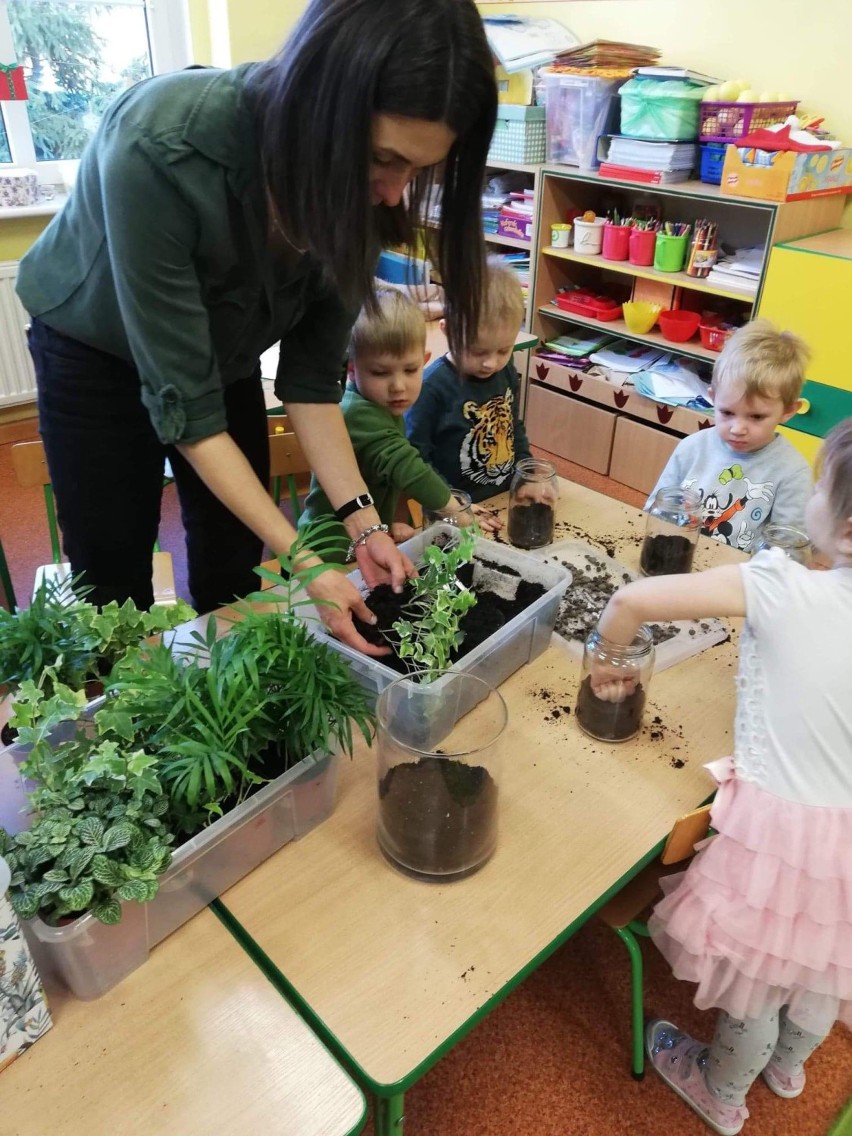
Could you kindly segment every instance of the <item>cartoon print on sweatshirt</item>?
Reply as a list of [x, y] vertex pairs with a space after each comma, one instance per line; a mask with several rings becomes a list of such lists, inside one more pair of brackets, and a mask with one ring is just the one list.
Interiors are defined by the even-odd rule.
[[[725, 487], [726, 498], [720, 490], [709, 491], [698, 486], [704, 516], [701, 533], [739, 550], [747, 550], [754, 540], [756, 527], [762, 523], [771, 510], [774, 499], [774, 482], [752, 483], [738, 463], [721, 471], [717, 478], [719, 485]], [[696, 478], [683, 481], [683, 489], [696, 487]], [[738, 518], [739, 524], [735, 529], [735, 522]]]
[[460, 453], [460, 465], [463, 475], [476, 484], [487, 485], [500, 485], [511, 472], [514, 465], [514, 437], [513, 392], [509, 389], [481, 405], [471, 400], [464, 403], [462, 410], [465, 420], [473, 424], [470, 430], [463, 438]]

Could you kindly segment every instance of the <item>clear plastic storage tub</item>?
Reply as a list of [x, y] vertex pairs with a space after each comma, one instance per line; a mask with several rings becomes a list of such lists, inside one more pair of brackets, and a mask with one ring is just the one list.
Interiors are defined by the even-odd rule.
[[[121, 923], [106, 926], [88, 914], [62, 927], [52, 927], [35, 918], [23, 926], [40, 974], [85, 1000], [97, 999], [146, 961], [150, 950], [288, 842], [300, 838], [328, 817], [333, 810], [339, 754], [308, 757], [174, 851], [170, 867], [161, 878], [158, 895], [150, 903], [123, 902]], [[2, 822], [18, 832], [27, 825], [20, 812], [26, 803], [24, 787], [16, 766], [23, 757], [23, 747], [12, 746], [0, 752], [0, 790], [3, 794]]]
[[[559, 564], [548, 564], [515, 548], [477, 537], [473, 557], [505, 565], [519, 572], [524, 579], [542, 584], [546, 593], [452, 666], [450, 670], [473, 674], [496, 688], [519, 668], [541, 654], [549, 645], [560, 601], [571, 580], [570, 572]], [[400, 674], [377, 659], [363, 655], [330, 636], [318, 620], [311, 619], [310, 625], [315, 634], [346, 658], [357, 681], [375, 699], [392, 682], [400, 678]], [[437, 524], [399, 546], [416, 564], [422, 557], [423, 551], [437, 535], [458, 536], [458, 530], [452, 525]], [[353, 571], [348, 577], [364, 595], [368, 591], [359, 571]], [[452, 682], [451, 673], [431, 684], [436, 691]], [[302, 610], [309, 614], [313, 609], [307, 606]]]
[[579, 166], [585, 169], [598, 167], [597, 144], [599, 136], [611, 132], [617, 110], [615, 96], [621, 81], [561, 72], [543, 70], [539, 73], [545, 85], [547, 141], [547, 161]]

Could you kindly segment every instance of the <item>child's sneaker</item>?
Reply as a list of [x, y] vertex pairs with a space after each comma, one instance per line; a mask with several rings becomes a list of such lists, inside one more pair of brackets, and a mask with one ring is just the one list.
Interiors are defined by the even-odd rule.
[[786, 1074], [770, 1061], [761, 1073], [766, 1084], [774, 1094], [782, 1098], [791, 1099], [798, 1097], [803, 1091], [806, 1079], [806, 1075], [804, 1071], [796, 1075]]
[[705, 1077], [708, 1049], [668, 1021], [654, 1020], [647, 1025], [645, 1038], [648, 1057], [661, 1078], [720, 1136], [738, 1136], [749, 1113], [746, 1107], [727, 1105], [717, 1099], [707, 1086]]

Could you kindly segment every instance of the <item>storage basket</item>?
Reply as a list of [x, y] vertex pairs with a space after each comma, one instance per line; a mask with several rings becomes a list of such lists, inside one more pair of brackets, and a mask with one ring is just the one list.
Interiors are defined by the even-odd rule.
[[747, 135], [753, 131], [781, 123], [790, 115], [794, 114], [798, 105], [797, 101], [768, 103], [708, 102], [700, 104], [700, 131], [699, 136], [702, 141], [724, 142], [734, 140]]
[[691, 141], [698, 137], [700, 100], [705, 86], [685, 80], [660, 80], [638, 77], [628, 81], [618, 90], [621, 97], [621, 134], [638, 139], [665, 141]]
[[493, 163], [503, 161], [522, 164], [544, 163], [546, 147], [546, 116], [544, 107], [509, 104], [499, 104], [497, 120], [488, 154], [488, 162]]
[[700, 163], [700, 181], [711, 184], [721, 184], [725, 157], [726, 145], [722, 143], [705, 143], [700, 145], [701, 156]]
[[541, 70], [540, 74], [545, 86], [547, 139], [547, 157], [549, 161], [591, 169], [598, 167], [597, 148], [598, 138], [612, 129], [617, 111], [616, 92], [621, 81], [554, 71]]
[[727, 340], [733, 333], [733, 329], [729, 326], [703, 322], [699, 324], [700, 341], [702, 346], [715, 352], [721, 352]]

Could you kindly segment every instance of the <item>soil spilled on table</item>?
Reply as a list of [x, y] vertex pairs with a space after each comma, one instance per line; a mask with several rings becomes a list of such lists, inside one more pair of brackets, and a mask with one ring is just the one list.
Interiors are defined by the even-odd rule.
[[640, 683], [634, 691], [622, 700], [615, 702], [602, 700], [596, 697], [591, 686], [591, 680], [588, 675], [581, 684], [578, 694], [576, 710], [576, 721], [591, 736], [599, 740], [613, 742], [627, 740], [639, 732], [647, 694]]
[[493, 852], [496, 841], [498, 789], [489, 772], [481, 766], [470, 766], [450, 758], [427, 756], [416, 761], [394, 765], [379, 782], [379, 839], [383, 850], [390, 859], [416, 874], [442, 876], [458, 876], [479, 867]]
[[646, 537], [641, 550], [640, 565], [641, 571], [647, 576], [687, 573], [691, 571], [696, 546], [687, 538], [677, 535], [658, 534]]

